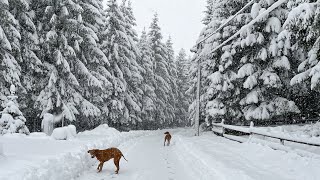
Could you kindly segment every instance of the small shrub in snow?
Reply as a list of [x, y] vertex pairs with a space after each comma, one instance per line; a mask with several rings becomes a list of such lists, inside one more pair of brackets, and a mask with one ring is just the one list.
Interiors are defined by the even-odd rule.
[[209, 128], [211, 127], [206, 124], [208, 123], [201, 123], [199, 129], [200, 127], [200, 132], [204, 132], [212, 130]]
[[54, 129], [52, 135], [51, 135], [54, 139], [59, 140], [64, 140], [73, 139], [76, 135], [76, 127], [73, 125], [69, 125], [69, 126], [57, 128]]
[[25, 124], [26, 120], [22, 113], [19, 109], [19, 106], [17, 102], [17, 96], [15, 96], [15, 86], [11, 85], [10, 89], [11, 93], [11, 95], [7, 97], [8, 101], [5, 108], [2, 112], [2, 115], [0, 121], [0, 134], [8, 134], [15, 133], [30, 134], [29, 130]]

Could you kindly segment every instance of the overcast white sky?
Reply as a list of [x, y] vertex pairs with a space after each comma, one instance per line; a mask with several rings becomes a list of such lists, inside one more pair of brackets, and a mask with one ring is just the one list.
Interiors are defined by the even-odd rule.
[[176, 53], [176, 55], [181, 48], [185, 48], [188, 52], [195, 43], [201, 30], [203, 27], [201, 20], [203, 17], [203, 11], [205, 10], [206, 0], [131, 0], [133, 8], [134, 14], [137, 20], [137, 25], [136, 29], [140, 37], [140, 33], [145, 26], [148, 31], [154, 13], [157, 12], [159, 15], [159, 19], [162, 32], [164, 38], [164, 42], [167, 40], [169, 35], [172, 37]]

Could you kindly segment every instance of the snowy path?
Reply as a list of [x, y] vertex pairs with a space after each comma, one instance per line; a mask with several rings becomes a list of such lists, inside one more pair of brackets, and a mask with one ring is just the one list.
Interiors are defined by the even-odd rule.
[[119, 148], [124, 154], [128, 162], [121, 158], [119, 175], [114, 174], [115, 167], [112, 160], [105, 163], [103, 170], [98, 174], [96, 170], [96, 165], [82, 175], [80, 176], [79, 180], [106, 180], [112, 178], [120, 180], [151, 180], [149, 179], [158, 180], [191, 180], [190, 176], [185, 172], [187, 172], [183, 165], [179, 160], [177, 155], [172, 150], [175, 148], [174, 145], [167, 147], [163, 147], [163, 137], [161, 133], [154, 135], [140, 138], [138, 141], [127, 144], [121, 145]]
[[105, 180], [109, 179], [128, 180], [195, 180], [210, 180], [214, 179], [225, 180], [268, 180], [272, 179], [285, 180], [299, 180], [303, 179], [316, 180], [320, 175], [319, 169], [320, 159], [317, 155], [313, 158], [302, 157], [294, 153], [288, 153], [281, 151], [276, 151], [264, 146], [248, 143], [241, 144], [216, 136], [211, 133], [208, 133], [199, 137], [192, 137], [189, 130], [175, 130], [173, 133], [173, 139], [172, 146], [163, 148], [163, 132], [154, 134], [153, 136], [142, 137], [137, 141], [130, 142], [119, 147], [129, 161], [129, 163], [122, 159], [120, 167], [120, 175], [114, 174], [115, 167], [112, 161], [106, 163], [102, 172], [97, 174], [96, 169], [97, 164], [88, 171], [80, 175], [79, 180]]

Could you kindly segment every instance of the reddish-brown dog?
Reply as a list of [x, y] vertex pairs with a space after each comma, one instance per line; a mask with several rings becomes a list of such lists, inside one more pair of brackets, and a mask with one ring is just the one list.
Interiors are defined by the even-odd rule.
[[168, 132], [163, 133], [167, 135], [165, 135], [164, 143], [164, 147], [166, 142], [167, 140], [167, 146], [169, 146], [170, 145], [171, 137], [170, 133]]
[[122, 157], [127, 161], [120, 150], [116, 148], [111, 148], [103, 150], [93, 149], [88, 151], [93, 159], [95, 156], [99, 162], [100, 160], [100, 162], [97, 168], [98, 172], [102, 172], [101, 171], [103, 167], [104, 162], [105, 162], [113, 158], [114, 159], [114, 163], [117, 169], [116, 171], [115, 171], [117, 175], [120, 169], [119, 164], [121, 157]]

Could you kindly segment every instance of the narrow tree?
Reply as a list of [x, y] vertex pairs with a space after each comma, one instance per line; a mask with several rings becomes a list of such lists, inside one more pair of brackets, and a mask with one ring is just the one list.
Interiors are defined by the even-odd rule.
[[156, 83], [155, 79], [153, 62], [152, 57], [152, 53], [149, 39], [148, 38], [145, 30], [144, 29], [141, 36], [138, 44], [141, 54], [140, 60], [138, 61], [140, 65], [143, 69], [142, 74], [143, 78], [142, 87], [143, 91], [142, 104], [142, 117], [143, 121], [142, 126], [143, 124], [144, 129], [146, 129], [151, 126], [155, 126], [156, 124], [155, 120], [156, 106], [156, 99], [157, 97], [155, 93], [155, 89]]
[[170, 110], [170, 106], [168, 109], [169, 101], [169, 97], [170, 87], [169, 83], [170, 79], [169, 74], [167, 67], [168, 67], [168, 63], [166, 60], [166, 50], [165, 46], [162, 42], [162, 38], [161, 30], [158, 24], [158, 16], [159, 15], [155, 14], [150, 27], [149, 35], [151, 46], [152, 54], [152, 58], [156, 83], [155, 92], [157, 96], [156, 105], [156, 120], [161, 124], [168, 123], [172, 122], [173, 118]]
[[190, 85], [188, 80], [189, 72], [189, 64], [186, 53], [184, 49], [181, 49], [176, 59], [177, 75], [177, 90], [176, 111], [176, 120], [179, 125], [187, 125], [188, 123], [188, 107], [190, 102], [190, 98], [186, 93]]
[[110, 62], [109, 70], [113, 79], [111, 81], [113, 85], [113, 90], [108, 107], [110, 111], [109, 116], [110, 120], [114, 125], [119, 127], [124, 124], [131, 122], [140, 121], [138, 114], [141, 110], [138, 100], [135, 96], [135, 90], [139, 91], [137, 88], [142, 80], [142, 78], [139, 72], [139, 66], [136, 61], [137, 55], [138, 53], [133, 40], [131, 36], [127, 35], [127, 28], [129, 27], [125, 20], [124, 16], [121, 12], [117, 3], [115, 0], [108, 0], [108, 7], [106, 11], [106, 16], [107, 20], [105, 28], [102, 35], [103, 40], [102, 45], [103, 50]]
[[1, 1], [0, 4], [0, 62], [1, 60], [0, 66], [1, 70], [0, 75], [0, 100], [4, 108], [5, 104], [3, 103], [7, 100], [6, 96], [10, 94], [8, 87], [12, 84], [17, 85], [17, 87], [21, 87], [20, 78], [21, 72], [21, 68], [18, 62], [20, 55], [19, 57], [21, 51], [20, 44], [21, 35], [19, 31], [19, 26], [18, 22], [10, 11], [9, 6], [9, 1]]
[[[44, 62], [46, 74], [42, 82], [43, 87], [37, 99], [36, 107], [40, 109], [43, 114], [47, 112], [56, 113], [63, 113], [65, 118], [71, 121], [75, 120], [77, 115], [81, 113], [86, 116], [97, 116], [100, 114], [100, 110], [85, 98], [82, 94], [83, 89], [81, 87], [82, 83], [87, 83], [87, 85], [101, 88], [101, 82], [91, 74], [77, 55], [79, 41], [83, 41], [79, 31], [79, 27], [82, 21], [81, 13], [83, 9], [77, 2], [71, 0], [66, 2], [61, 0], [53, 1], [40, 1], [36, 0], [31, 4], [35, 5], [35, 12], [37, 19], [37, 25], [40, 37], [41, 52], [40, 55]], [[82, 77], [80, 82], [79, 76]]]

